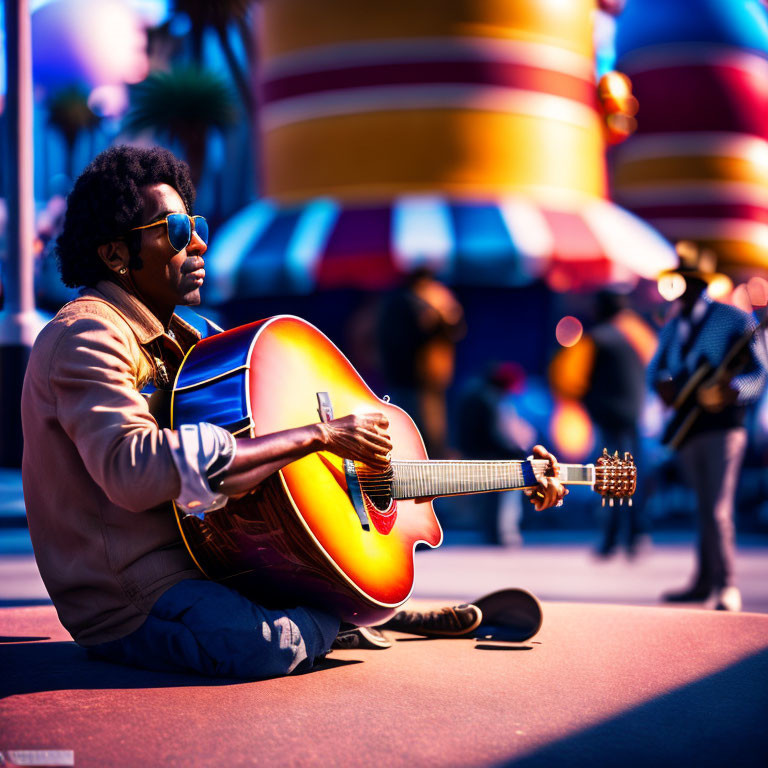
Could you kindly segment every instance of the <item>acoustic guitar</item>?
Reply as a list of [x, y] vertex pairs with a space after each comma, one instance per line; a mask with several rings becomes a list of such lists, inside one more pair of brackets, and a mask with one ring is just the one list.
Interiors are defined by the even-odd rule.
[[[436, 548], [442, 542], [442, 531], [431, 504], [435, 497], [535, 487], [536, 477], [549, 469], [546, 461], [429, 461], [420, 434], [408, 413], [374, 394], [336, 346], [314, 326], [294, 316], [277, 316], [206, 338], [191, 348], [179, 369], [171, 397], [171, 426], [208, 420], [240, 436], [262, 435], [358, 412], [381, 411], [388, 417], [393, 448], [390, 468], [382, 473], [327, 452], [316, 452], [286, 465], [243, 498], [230, 500], [225, 508], [200, 516], [175, 511], [181, 534], [192, 557], [206, 577], [224, 582], [268, 606], [314, 605], [361, 626], [386, 620], [411, 594], [414, 578], [414, 548], [419, 541]], [[605, 451], [594, 465], [560, 465], [560, 479], [565, 483], [589, 485], [605, 497], [624, 499], [635, 491], [636, 469], [630, 454], [609, 456]]]

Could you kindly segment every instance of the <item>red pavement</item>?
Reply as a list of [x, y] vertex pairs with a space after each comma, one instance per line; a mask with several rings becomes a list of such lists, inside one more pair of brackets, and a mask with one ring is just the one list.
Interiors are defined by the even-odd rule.
[[152, 673], [88, 661], [59, 624], [51, 606], [0, 609], [0, 749], [74, 749], [76, 766], [166, 765], [170, 766], [331, 765], [444, 766], [616, 766], [765, 766], [768, 744], [768, 616], [620, 606], [544, 603], [544, 627], [535, 638], [520, 645], [471, 640], [431, 640], [402, 636], [389, 651], [335, 651], [322, 669], [300, 676], [259, 682], [237, 682]]

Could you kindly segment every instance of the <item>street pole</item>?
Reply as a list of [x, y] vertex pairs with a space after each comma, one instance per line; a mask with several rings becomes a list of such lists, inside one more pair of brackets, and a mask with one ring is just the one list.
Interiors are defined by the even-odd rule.
[[31, 26], [28, 0], [4, 0], [5, 20], [7, 89], [5, 111], [7, 138], [4, 162], [7, 170], [6, 195], [8, 214], [7, 251], [3, 267], [3, 309], [0, 313], [0, 467], [17, 467], [21, 466], [22, 444], [20, 401], [23, 378], [32, 344], [43, 323], [42, 318], [35, 310], [33, 276], [34, 267], [33, 256], [34, 230], [32, 68], [31, 49]]

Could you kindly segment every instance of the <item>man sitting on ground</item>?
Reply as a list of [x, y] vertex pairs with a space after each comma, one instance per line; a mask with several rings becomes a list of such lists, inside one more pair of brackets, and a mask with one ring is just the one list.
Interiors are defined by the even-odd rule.
[[[196, 513], [221, 508], [229, 498], [247, 493], [286, 464], [320, 449], [378, 468], [386, 468], [392, 447], [384, 414], [353, 415], [253, 438], [237, 437], [205, 421], [180, 431], [160, 427], [141, 392], [147, 383], [168, 390], [185, 354], [200, 335], [174, 312], [177, 305], [199, 305], [208, 230], [204, 218], [193, 215], [194, 193], [187, 166], [165, 150], [122, 147], [105, 150], [84, 170], [69, 196], [63, 231], [56, 244], [63, 283], [84, 289], [79, 297], [62, 308], [36, 339], [25, 378], [21, 405], [24, 435], [23, 482], [30, 532], [40, 572], [64, 627], [95, 657], [157, 670], [194, 671], [208, 675], [261, 678], [307, 669], [329, 649], [339, 630], [339, 618], [309, 605], [268, 610], [222, 584], [204, 579], [183, 545], [169, 501], [185, 511], [194, 500]], [[554, 505], [565, 494], [562, 485], [552, 477], [540, 481], [538, 508]], [[540, 447], [537, 455], [555, 460]]]

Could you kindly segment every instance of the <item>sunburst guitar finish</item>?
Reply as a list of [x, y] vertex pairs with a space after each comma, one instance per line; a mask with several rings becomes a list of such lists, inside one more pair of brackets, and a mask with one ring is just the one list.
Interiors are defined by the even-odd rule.
[[[411, 594], [414, 577], [413, 551], [419, 541], [436, 548], [442, 541], [442, 531], [429, 500], [398, 499], [387, 509], [378, 509], [364, 498], [372, 524], [364, 527], [353, 503], [342, 458], [322, 451], [290, 463], [245, 497], [231, 500], [225, 508], [199, 517], [175, 511], [182, 536], [197, 565], [207, 577], [227, 583], [268, 606], [314, 605], [360, 625], [386, 620]], [[240, 436], [259, 436], [319, 421], [317, 393], [328, 393], [335, 418], [353, 413], [379, 411], [388, 416], [395, 460], [425, 460], [426, 454], [421, 436], [411, 418], [399, 408], [377, 397], [335, 345], [315, 327], [296, 317], [279, 316], [231, 330], [199, 342], [186, 356], [175, 382], [171, 410], [171, 427], [208, 420]]]

